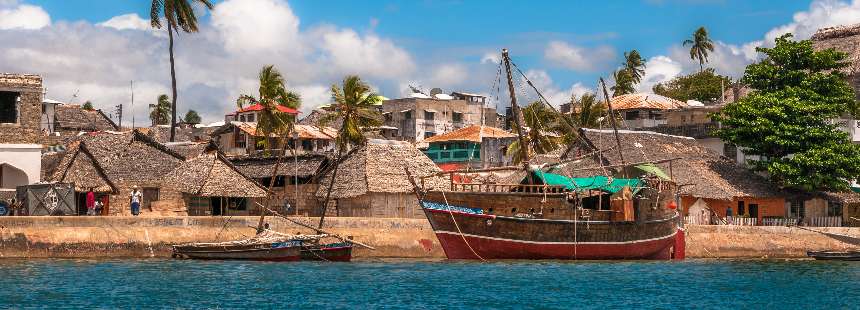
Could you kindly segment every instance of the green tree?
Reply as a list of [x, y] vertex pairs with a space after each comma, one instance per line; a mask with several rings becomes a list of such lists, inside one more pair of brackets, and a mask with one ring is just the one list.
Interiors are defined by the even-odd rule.
[[681, 101], [694, 100], [705, 102], [717, 100], [722, 97], [723, 87], [731, 87], [731, 79], [725, 76], [715, 74], [713, 67], [702, 71], [677, 77], [667, 82], [657, 84], [651, 89], [654, 93]]
[[157, 99], [157, 103], [151, 106], [151, 111], [149, 116], [151, 120], [153, 125], [164, 125], [169, 124], [170, 120], [171, 108], [171, 103], [169, 97], [165, 94], [160, 94]]
[[617, 70], [613, 73], [613, 77], [615, 81], [615, 85], [610, 88], [613, 92], [613, 97], [615, 97], [627, 94], [631, 94], [635, 92], [634, 84], [635, 84], [630, 72], [629, 72], [623, 68]]
[[727, 142], [743, 147], [746, 154], [762, 156], [760, 160], [752, 162], [754, 170], [767, 171], [771, 179], [784, 186], [806, 190], [847, 190], [850, 181], [860, 175], [860, 146], [851, 143], [847, 134], [839, 130], [833, 120], [850, 113], [857, 106], [853, 91], [845, 79], [845, 75], [838, 70], [846, 66], [846, 54], [832, 50], [815, 51], [810, 40], [793, 41], [790, 34], [776, 39], [776, 45], [772, 48], [757, 48], [758, 52], [766, 54], [766, 58], [747, 67], [742, 82], [754, 90], [749, 95], [734, 103], [728, 105], [714, 117], [723, 126], [716, 134]]
[[301, 104], [301, 97], [297, 93], [286, 90], [284, 76], [272, 65], [265, 65], [258, 74], [259, 85], [257, 98], [251, 95], [241, 95], [237, 101], [237, 106], [241, 109], [247, 105], [260, 104], [263, 108], [258, 115], [256, 122], [256, 129], [261, 136], [266, 137], [260, 141], [267, 150], [271, 149], [271, 137], [284, 137], [290, 132], [295, 121], [295, 115], [282, 112], [279, 107], [287, 107], [293, 109], [298, 109]]
[[94, 106], [93, 105], [90, 101], [86, 101], [82, 106], [82, 109], [90, 111], [94, 110]]
[[151, 4], [150, 19], [151, 26], [158, 29], [162, 29], [162, 16], [167, 25], [169, 44], [169, 58], [171, 69], [172, 102], [171, 105], [171, 127], [170, 140], [172, 143], [175, 139], [175, 131], [177, 119], [177, 86], [174, 56], [174, 32], [178, 33], [179, 29], [187, 33], [198, 32], [198, 21], [192, 5], [194, 3], [198, 3], [210, 10], [214, 7], [210, 0], [152, 0]]
[[641, 78], [645, 73], [646, 64], [646, 60], [642, 57], [636, 49], [624, 53], [625, 58], [624, 69], [630, 76], [631, 80], [633, 84], [637, 84], [641, 82]]
[[192, 124], [200, 124], [201, 122], [201, 118], [198, 113], [194, 110], [188, 110], [183, 119], [185, 123]]
[[337, 151], [329, 186], [324, 200], [322, 216], [318, 227], [322, 227], [331, 192], [339, 167], [341, 157], [348, 148], [365, 144], [367, 138], [362, 134], [365, 131], [382, 125], [381, 116], [376, 108], [376, 104], [381, 101], [381, 96], [373, 93], [369, 85], [353, 74], [343, 78], [341, 86], [331, 85], [332, 103], [330, 107], [331, 112], [322, 117], [320, 124], [325, 126], [338, 120], [342, 120], [342, 124], [337, 133], [336, 142]]
[[682, 46], [690, 46], [690, 55], [691, 59], [699, 61], [700, 67], [700, 72], [704, 70], [704, 63], [708, 62], [708, 53], [714, 51], [714, 46], [712, 40], [711, 40], [705, 27], [701, 27], [696, 30], [691, 38], [684, 41]]
[[[525, 123], [527, 133], [525, 137], [526, 146], [530, 157], [536, 154], [544, 154], [557, 149], [563, 140], [563, 133], [571, 132], [561, 122], [563, 121], [557, 113], [549, 108], [542, 101], [535, 101], [522, 109], [523, 119]], [[514, 164], [521, 163], [523, 160], [519, 141], [514, 141], [508, 148], [507, 155], [511, 156]], [[513, 122], [512, 126], [516, 130], [517, 125]]]

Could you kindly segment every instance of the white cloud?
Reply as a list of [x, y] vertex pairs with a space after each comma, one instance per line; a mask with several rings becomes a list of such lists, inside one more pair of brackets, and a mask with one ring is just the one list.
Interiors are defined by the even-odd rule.
[[220, 38], [223, 42], [227, 51], [246, 54], [288, 52], [295, 54], [301, 51], [302, 44], [299, 39], [299, 18], [293, 12], [286, 2], [279, 0], [228, 0], [216, 5], [212, 13], [212, 26], [220, 32]]
[[640, 83], [637, 87], [637, 92], [651, 92], [652, 87], [656, 84], [670, 80], [679, 75], [682, 71], [682, 65], [676, 61], [663, 55], [650, 58], [646, 63], [646, 68], [644, 76], [642, 78]]
[[5, 1], [0, 8], [0, 30], [17, 29], [39, 29], [51, 25], [51, 20], [49, 14], [39, 6], [21, 4], [16, 6], [17, 2], [15, 1]]
[[148, 30], [152, 29], [151, 25], [149, 20], [145, 20], [135, 13], [131, 13], [112, 17], [106, 21], [97, 24], [97, 25], [105, 27], [113, 28], [119, 30], [133, 29], [134, 30]]
[[554, 64], [569, 69], [577, 71], [590, 71], [599, 69], [615, 59], [615, 52], [613, 48], [608, 46], [601, 46], [594, 48], [587, 48], [576, 46], [560, 41], [551, 41], [544, 51], [544, 57]]
[[499, 64], [501, 61], [501, 56], [497, 53], [486, 53], [481, 59], [480, 63], [483, 64], [488, 63], [495, 64]]
[[774, 39], [786, 33], [793, 33], [796, 39], [808, 39], [820, 28], [849, 24], [854, 24], [860, 22], [860, 0], [855, 0], [850, 2], [834, 1], [827, 0], [825, 1], [819, 0], [811, 3], [808, 11], [803, 11], [795, 13], [792, 19], [792, 22], [775, 28], [769, 31], [765, 36], [765, 41], [768, 46], [772, 45]]
[[301, 108], [301, 112], [306, 115], [319, 106], [331, 103], [331, 90], [330, 86], [320, 85], [303, 85], [299, 86], [291, 87], [291, 89], [297, 92], [301, 95], [303, 104]]
[[[569, 102], [572, 95], [580, 96], [583, 94], [594, 91], [579, 82], [572, 84], [568, 89], [562, 89], [557, 85], [554, 82], [547, 72], [543, 70], [532, 69], [525, 72], [526, 77], [537, 87], [552, 106], [557, 108], [562, 104]], [[533, 89], [528, 89], [525, 97], [529, 102], [539, 99], [538, 95], [533, 93]]]
[[430, 84], [433, 87], [451, 87], [462, 84], [469, 75], [465, 66], [461, 64], [443, 64], [433, 68], [431, 77], [429, 79]]
[[373, 34], [369, 34], [362, 36], [352, 29], [335, 29], [331, 27], [323, 27], [314, 32], [313, 37], [320, 39], [320, 47], [322, 54], [322, 59], [334, 65], [338, 70], [378, 78], [394, 78], [408, 75], [414, 70], [415, 66], [410, 54], [390, 41]]

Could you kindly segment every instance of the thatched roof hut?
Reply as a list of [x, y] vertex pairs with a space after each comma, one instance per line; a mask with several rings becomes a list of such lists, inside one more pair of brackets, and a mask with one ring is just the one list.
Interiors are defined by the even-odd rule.
[[165, 177], [165, 182], [171, 184], [180, 192], [203, 197], [266, 197], [266, 191], [262, 186], [244, 175], [221, 154], [214, 150], [208, 150], [203, 154], [182, 163], [172, 172]]
[[99, 131], [110, 131], [120, 129], [117, 125], [100, 110], [87, 110], [78, 105], [70, 104], [61, 104], [56, 106], [55, 111], [56, 130]]
[[[657, 165], [667, 173], [671, 173], [677, 184], [685, 184], [681, 189], [682, 194], [696, 197], [723, 200], [731, 200], [737, 197], [754, 197], [761, 198], [784, 197], [785, 193], [771, 182], [747, 169], [739, 166], [702, 145], [692, 138], [668, 135], [651, 132], [618, 130], [625, 162], [630, 163], [656, 161], [678, 158], [670, 164], [665, 162]], [[607, 149], [616, 146], [615, 138], [611, 130], [599, 130], [585, 129], [580, 131], [584, 140], [564, 155], [562, 150], [537, 158], [535, 161], [549, 164], [557, 163], [560, 157], [571, 158], [600, 149]], [[605, 166], [622, 164], [617, 148], [583, 160], [561, 166], [559, 173], [577, 176], [604, 174], [600, 162]]]
[[[290, 156], [284, 158], [278, 170], [278, 176], [283, 176], [307, 178], [316, 176], [328, 163], [328, 157], [318, 154], [306, 154], [304, 155], [299, 155], [298, 158]], [[275, 157], [234, 157], [229, 160], [241, 172], [245, 175], [251, 178], [269, 178], [278, 159]]]
[[847, 53], [850, 65], [842, 70], [846, 75], [854, 75], [860, 72], [860, 23], [856, 24], [838, 26], [819, 29], [812, 37], [813, 44], [816, 50], [832, 49]]
[[117, 190], [115, 185], [120, 182], [160, 183], [164, 176], [176, 168], [185, 158], [137, 131], [121, 133], [100, 132], [80, 136], [73, 142], [53, 174], [51, 181], [62, 182], [74, 182], [79, 190], [97, 186], [102, 191], [107, 191], [105, 186], [110, 185], [112, 193]]
[[[369, 140], [367, 144], [350, 152], [344, 157], [339, 165], [331, 196], [336, 199], [356, 197], [369, 193], [409, 193], [413, 192], [413, 187], [408, 179], [404, 168], [408, 167], [416, 182], [418, 182], [418, 177], [432, 174], [441, 171], [429, 158], [411, 144], [404, 142], [388, 140], [375, 140]], [[317, 197], [325, 197], [333, 172], [330, 168], [320, 180], [320, 186], [317, 192]], [[440, 188], [448, 186], [448, 182], [442, 177], [426, 179], [424, 186]]]

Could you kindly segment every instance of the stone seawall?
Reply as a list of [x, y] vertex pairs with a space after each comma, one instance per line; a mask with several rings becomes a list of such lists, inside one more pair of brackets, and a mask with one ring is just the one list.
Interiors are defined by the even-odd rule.
[[[235, 240], [253, 236], [259, 217], [0, 217], [0, 257], [13, 258], [51, 258], [170, 257], [172, 244], [191, 242], [209, 242]], [[797, 228], [780, 227], [708, 226], [687, 226], [687, 258], [721, 258], [804, 257], [807, 250], [841, 249], [858, 248], [860, 244], [854, 244], [838, 235], [845, 235], [860, 238], [860, 228], [812, 228], [835, 235], [830, 236]], [[354, 253], [355, 258], [444, 258], [444, 254], [426, 219], [349, 218], [335, 217], [326, 219], [326, 229], [344, 235], [352, 236], [357, 240], [377, 247], [375, 251], [357, 248]], [[311, 233], [280, 218], [269, 217], [267, 220], [273, 230], [290, 233]], [[295, 218], [306, 223], [317, 224], [317, 218]]]

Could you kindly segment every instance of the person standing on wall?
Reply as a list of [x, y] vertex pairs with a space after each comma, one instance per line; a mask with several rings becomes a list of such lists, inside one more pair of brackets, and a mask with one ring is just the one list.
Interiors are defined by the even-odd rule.
[[136, 185], [134, 185], [130, 197], [131, 213], [135, 216], [139, 215], [140, 211], [140, 204], [142, 200], [143, 196]]
[[87, 193], [86, 194], [86, 201], [87, 215], [90, 216], [95, 215], [95, 195], [93, 191], [93, 188], [89, 188]]

